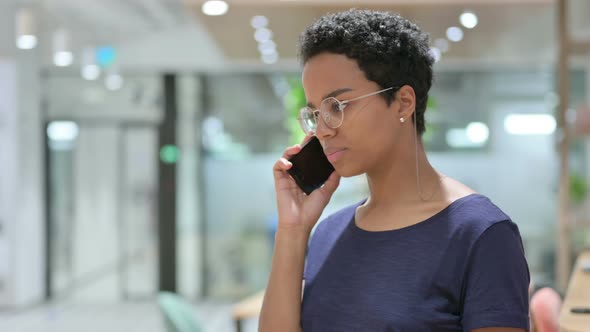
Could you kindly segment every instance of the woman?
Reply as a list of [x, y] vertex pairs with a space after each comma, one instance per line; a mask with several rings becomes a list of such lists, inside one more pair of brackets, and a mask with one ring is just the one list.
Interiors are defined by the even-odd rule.
[[[303, 63], [302, 79], [308, 104], [301, 112], [303, 130], [318, 138], [335, 170], [322, 188], [305, 196], [286, 172], [291, 166], [288, 159], [302, 150], [300, 145], [289, 147], [273, 168], [279, 216], [272, 267], [259, 323], [260, 331], [497, 331], [528, 331], [528, 296], [529, 273], [517, 225], [488, 199], [459, 182], [436, 171], [428, 161], [420, 138], [425, 129], [424, 116], [428, 94], [432, 81], [432, 59], [429, 53], [428, 38], [417, 26], [400, 16], [384, 12], [351, 10], [322, 17], [301, 35], [300, 56]], [[366, 174], [370, 193], [366, 200], [343, 209], [319, 224], [309, 242], [311, 231], [338, 185], [340, 178]]]

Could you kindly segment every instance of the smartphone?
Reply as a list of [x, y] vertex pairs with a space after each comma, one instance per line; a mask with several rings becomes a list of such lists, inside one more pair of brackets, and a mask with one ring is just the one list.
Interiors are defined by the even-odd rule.
[[289, 159], [292, 165], [288, 172], [305, 194], [309, 195], [315, 190], [321, 187], [327, 180], [334, 170], [332, 165], [324, 154], [323, 149], [318, 139], [315, 136], [305, 144], [299, 153]]

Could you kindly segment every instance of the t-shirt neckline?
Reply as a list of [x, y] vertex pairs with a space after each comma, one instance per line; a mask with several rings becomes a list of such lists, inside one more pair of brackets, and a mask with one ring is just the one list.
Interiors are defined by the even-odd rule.
[[397, 229], [378, 231], [368, 231], [357, 226], [355, 216], [356, 208], [365, 203], [367, 199], [362, 200], [351, 209], [352, 213], [349, 219], [349, 229], [354, 233], [363, 236], [377, 237], [384, 236], [390, 236], [396, 234], [404, 233], [428, 225], [441, 219], [440, 217], [446, 214], [466, 202], [483, 196], [477, 193], [472, 193], [457, 199], [438, 212], [422, 221], [415, 224]]

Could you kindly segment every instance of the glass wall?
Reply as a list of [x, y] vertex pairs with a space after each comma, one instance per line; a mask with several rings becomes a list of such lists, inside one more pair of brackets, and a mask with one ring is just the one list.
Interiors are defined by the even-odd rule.
[[54, 297], [99, 300], [133, 299], [152, 297], [157, 289], [157, 203], [156, 199], [157, 161], [156, 120], [159, 112], [158, 105], [159, 92], [157, 77], [128, 77], [125, 88], [118, 91], [108, 91], [98, 82], [87, 82], [78, 77], [50, 76], [45, 83], [48, 90], [44, 117], [47, 124], [48, 171], [49, 195], [48, 194], [51, 292]]
[[243, 74], [207, 75], [204, 80], [204, 118], [202, 124], [203, 141], [204, 192], [207, 251], [206, 263], [206, 295], [218, 298], [237, 298], [262, 289], [266, 282], [272, 248], [271, 243], [276, 216], [274, 204], [274, 191], [271, 168], [277, 155], [289, 142], [289, 132], [285, 127], [287, 115], [284, 109], [284, 99], [291, 88], [286, 77], [290, 75], [254, 73]]

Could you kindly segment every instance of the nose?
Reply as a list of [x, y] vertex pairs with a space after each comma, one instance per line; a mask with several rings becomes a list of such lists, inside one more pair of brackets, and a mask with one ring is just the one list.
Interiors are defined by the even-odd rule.
[[328, 126], [322, 116], [319, 116], [317, 120], [317, 125], [315, 133], [316, 137], [321, 140], [324, 140], [334, 136], [336, 133], [337, 129], [334, 129]]

